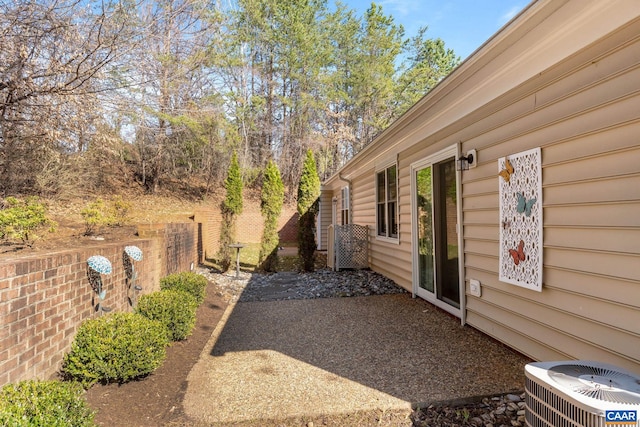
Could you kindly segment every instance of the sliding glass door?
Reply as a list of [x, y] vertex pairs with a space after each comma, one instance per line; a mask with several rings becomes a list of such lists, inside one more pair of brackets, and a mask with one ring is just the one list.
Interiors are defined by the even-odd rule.
[[460, 304], [459, 246], [458, 231], [458, 213], [457, 174], [455, 166], [455, 149], [428, 158], [413, 165], [412, 170], [414, 272], [414, 293], [459, 316]]

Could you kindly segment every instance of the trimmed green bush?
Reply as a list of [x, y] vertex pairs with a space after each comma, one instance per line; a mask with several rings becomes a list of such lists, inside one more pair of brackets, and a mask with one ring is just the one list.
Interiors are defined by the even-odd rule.
[[169, 343], [168, 335], [165, 327], [159, 322], [134, 313], [115, 313], [86, 321], [80, 327], [74, 339], [70, 352], [65, 355], [62, 370], [66, 378], [80, 381], [85, 387], [89, 387], [95, 383], [124, 382], [149, 374], [161, 365], [166, 356], [166, 347]]
[[223, 202], [223, 207], [237, 216], [241, 214], [243, 209], [243, 199], [242, 195], [243, 189], [243, 183], [241, 171], [236, 151], [234, 152], [231, 159], [227, 178], [225, 179], [224, 186], [226, 190], [226, 196]]
[[182, 290], [162, 290], [164, 291], [155, 292], [141, 296], [137, 305], [136, 312], [150, 319], [159, 321], [166, 327], [171, 341], [179, 341], [184, 339], [190, 335], [195, 325], [196, 317], [196, 311], [198, 304], [195, 298], [190, 294]]
[[313, 152], [308, 148], [304, 161], [297, 194], [297, 210], [300, 216], [301, 216], [310, 211], [315, 212], [317, 208], [317, 202], [320, 196], [321, 190], [321, 183], [317, 171], [316, 164]]
[[95, 426], [93, 412], [88, 406], [83, 396], [84, 391], [81, 385], [76, 383], [53, 381], [23, 381], [18, 383], [4, 385], [0, 391], [0, 425], [14, 427], [86, 427]]
[[179, 290], [184, 291], [192, 295], [196, 300], [199, 306], [204, 301], [206, 289], [208, 283], [206, 278], [204, 276], [190, 272], [184, 272], [178, 273], [171, 274], [160, 279], [160, 290]]

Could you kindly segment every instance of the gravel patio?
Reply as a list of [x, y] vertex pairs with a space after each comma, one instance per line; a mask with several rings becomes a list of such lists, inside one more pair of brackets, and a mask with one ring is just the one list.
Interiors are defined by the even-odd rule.
[[[277, 300], [270, 300], [268, 293], [274, 291], [274, 287], [245, 275], [245, 293], [262, 296], [248, 301], [240, 296], [231, 302], [190, 374], [184, 401], [184, 411], [189, 418], [205, 425], [282, 425], [281, 420], [300, 421], [322, 417], [348, 417], [360, 413], [378, 413], [380, 418], [393, 417], [388, 425], [411, 425], [409, 418], [412, 407], [438, 402], [519, 391], [524, 388], [524, 366], [529, 360], [470, 327], [461, 327], [458, 320], [420, 299], [413, 299], [409, 293], [393, 293], [345, 298], [318, 298], [296, 299], [295, 294], [287, 294], [287, 280], [277, 282]], [[288, 281], [292, 290], [299, 286], [294, 275]], [[306, 425], [293, 422], [285, 425]], [[300, 280], [309, 279], [301, 275]]]

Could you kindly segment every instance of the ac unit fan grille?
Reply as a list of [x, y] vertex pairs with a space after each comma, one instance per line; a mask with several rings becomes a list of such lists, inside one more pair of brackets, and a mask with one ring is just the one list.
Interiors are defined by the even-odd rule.
[[[528, 364], [525, 368], [526, 378], [525, 386], [526, 396], [525, 420], [528, 427], [607, 427], [640, 426], [638, 422], [631, 417], [631, 413], [640, 414], [640, 377], [629, 371], [603, 363], [577, 360], [572, 362], [541, 362]], [[627, 411], [630, 419], [611, 422], [606, 422], [610, 411]]]
[[622, 372], [602, 367], [579, 364], [565, 364], [552, 367], [548, 370], [549, 377], [562, 386], [582, 395], [603, 401], [614, 403], [636, 405], [640, 404], [640, 395], [618, 388], [624, 386], [630, 389], [640, 389], [636, 379]]

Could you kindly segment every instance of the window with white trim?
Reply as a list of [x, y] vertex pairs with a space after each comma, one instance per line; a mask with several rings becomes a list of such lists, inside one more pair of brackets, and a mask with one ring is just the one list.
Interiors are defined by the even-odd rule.
[[349, 188], [348, 186], [342, 188], [341, 193], [341, 225], [345, 225], [349, 224], [350, 199]]
[[376, 231], [378, 236], [396, 239], [398, 238], [397, 206], [397, 197], [398, 193], [397, 182], [397, 168], [395, 164], [376, 173], [376, 200], [377, 204], [376, 213]]

